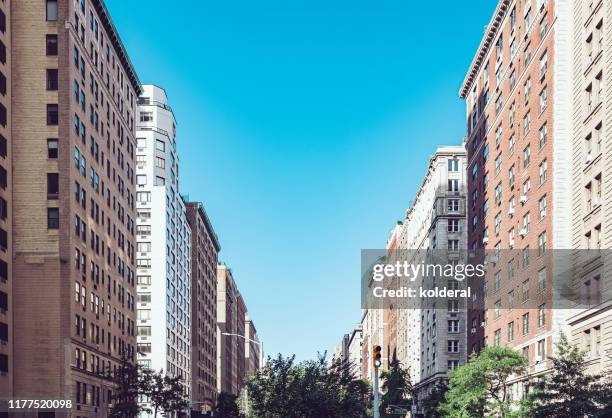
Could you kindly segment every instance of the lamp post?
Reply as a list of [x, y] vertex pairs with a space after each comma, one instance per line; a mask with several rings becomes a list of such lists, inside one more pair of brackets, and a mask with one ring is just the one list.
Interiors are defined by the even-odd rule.
[[[254, 343], [258, 345], [260, 350], [260, 359], [262, 355], [263, 357], [263, 342], [262, 342], [248, 338], [243, 335], [235, 333], [231, 333], [223, 332], [225, 333], [221, 333], [221, 335], [228, 336], [233, 336], [241, 338], [245, 340], [246, 341]], [[245, 385], [244, 390], [244, 394], [245, 392], [243, 403], [245, 410], [246, 415], [248, 418], [249, 414], [248, 394], [248, 390]], [[260, 362], [260, 367], [261, 365], [261, 360]]]

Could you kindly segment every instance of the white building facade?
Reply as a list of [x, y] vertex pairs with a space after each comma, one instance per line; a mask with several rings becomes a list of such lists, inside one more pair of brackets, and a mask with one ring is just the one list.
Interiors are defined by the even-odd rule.
[[[466, 163], [466, 152], [464, 146], [441, 146], [430, 159], [428, 170], [419, 190], [407, 212], [398, 235], [397, 250], [406, 250], [405, 257], [417, 257], [406, 261], [417, 264], [424, 261], [419, 258], [433, 250], [445, 254], [450, 262], [459, 260], [462, 252], [466, 251], [467, 222], [465, 214], [467, 182]], [[444, 306], [428, 300], [421, 300], [419, 308], [399, 309], [397, 328], [397, 359], [408, 368], [414, 381], [419, 403], [425, 398], [438, 382], [447, 380], [448, 371], [465, 363], [467, 359], [466, 324], [466, 307], [464, 301], [449, 299]], [[455, 279], [450, 279], [443, 285], [450, 287]], [[431, 282], [425, 282], [423, 286], [431, 286]]]
[[178, 158], [176, 144], [176, 123], [172, 110], [168, 105], [165, 91], [157, 86], [144, 84], [138, 107], [137, 126], [136, 174], [137, 192], [136, 200], [137, 208], [136, 236], [137, 240], [137, 284], [138, 298], [137, 302], [138, 358], [139, 363], [154, 370], [163, 369], [168, 376], [182, 376], [185, 386], [185, 394], [190, 397], [191, 364], [191, 230], [187, 221], [184, 201], [179, 193]]

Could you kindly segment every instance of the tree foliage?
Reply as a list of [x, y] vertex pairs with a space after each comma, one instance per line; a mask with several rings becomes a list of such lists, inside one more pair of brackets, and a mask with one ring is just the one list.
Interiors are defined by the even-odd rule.
[[328, 364], [324, 354], [316, 360], [295, 363], [295, 357], [284, 357], [279, 354], [277, 358], [269, 358], [265, 366], [250, 377], [246, 384], [249, 401], [249, 418], [367, 418], [367, 410], [370, 404], [369, 388], [366, 382], [355, 377], [350, 362], [335, 360]]
[[526, 416], [535, 418], [556, 417], [560, 418], [612, 416], [612, 392], [609, 380], [604, 380], [602, 375], [586, 373], [587, 363], [586, 353], [569, 343], [565, 335], [561, 335], [557, 348], [556, 355], [550, 358], [553, 366], [551, 373], [542, 380], [536, 383], [525, 404]]
[[508, 388], [507, 384], [510, 376], [524, 374], [527, 364], [527, 359], [516, 351], [506, 347], [495, 346], [486, 348], [478, 355], [474, 355], [467, 364], [454, 370], [450, 375], [449, 382], [449, 387], [444, 400], [438, 409], [439, 413], [446, 417], [455, 418], [470, 418], [488, 415], [499, 417], [511, 417], [516, 406], [509, 398]]
[[133, 418], [138, 416], [142, 409], [138, 402], [138, 396], [140, 393], [139, 376], [141, 375], [141, 369], [139, 365], [131, 362], [127, 355], [123, 355], [116, 369], [110, 369], [105, 371], [105, 377], [114, 383], [116, 387], [114, 391], [111, 407], [109, 411], [109, 417], [114, 418]]
[[380, 406], [380, 412], [382, 417], [395, 417], [398, 415], [390, 415], [386, 413], [387, 407], [392, 406], [410, 408], [413, 387], [408, 369], [403, 368], [399, 361], [395, 361], [390, 364], [389, 369], [382, 371], [380, 376], [382, 383], [381, 387], [383, 394]]
[[237, 402], [238, 396], [225, 392], [221, 392], [217, 399], [216, 412], [220, 418], [241, 418], [241, 416]]
[[444, 400], [445, 399], [445, 395], [448, 390], [448, 386], [446, 382], [440, 381], [436, 383], [436, 384], [428, 395], [423, 399], [422, 404], [423, 409], [425, 417], [430, 418], [443, 418], [444, 416], [438, 409]]
[[163, 411], [165, 413], [182, 411], [189, 407], [189, 403], [186, 399], [182, 383], [182, 379], [178, 376], [171, 377], [163, 373], [163, 371], [156, 372], [151, 369], [142, 369], [140, 379], [140, 393], [148, 399], [149, 407], [144, 408], [147, 412], [152, 413], [156, 418], [158, 413]]

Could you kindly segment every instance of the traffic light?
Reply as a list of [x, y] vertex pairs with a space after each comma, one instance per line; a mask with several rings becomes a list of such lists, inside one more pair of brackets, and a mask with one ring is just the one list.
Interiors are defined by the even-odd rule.
[[377, 345], [375, 345], [373, 351], [373, 362], [374, 368], [378, 369], [382, 364], [382, 350], [381, 346]]

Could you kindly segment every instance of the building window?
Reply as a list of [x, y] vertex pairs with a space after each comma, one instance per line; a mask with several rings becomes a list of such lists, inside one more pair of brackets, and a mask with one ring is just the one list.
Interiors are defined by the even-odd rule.
[[47, 173], [47, 198], [50, 199], [58, 199], [59, 195], [59, 174], [57, 173]]
[[165, 145], [164, 141], [157, 139], [156, 138], [155, 145], [155, 149], [159, 151], [165, 152]]
[[8, 373], [9, 369], [8, 368], [8, 356], [4, 354], [0, 354], [0, 373]]
[[538, 361], [544, 361], [546, 356], [546, 348], [545, 339], [542, 339], [537, 342], [537, 353]]
[[153, 112], [140, 112], [140, 122], [149, 122], [153, 121]]
[[507, 339], [508, 341], [512, 341], [514, 338], [514, 321], [509, 323], [508, 322], [507, 331]]
[[47, 104], [47, 125], [58, 125], [58, 105], [56, 104]]
[[47, 34], [46, 37], [46, 55], [49, 56], [54, 56], [58, 55], [58, 42], [57, 35], [55, 34]]
[[448, 332], [450, 333], [454, 333], [459, 332], [459, 320], [448, 320]]
[[457, 172], [459, 169], [459, 161], [456, 159], [449, 159], [448, 162], [448, 171], [451, 172]]
[[544, 268], [538, 271], [538, 290], [541, 291], [545, 289], [546, 287], [546, 269]]
[[546, 305], [544, 304], [538, 306], [538, 327], [543, 327], [546, 323]]
[[48, 69], [46, 70], [47, 80], [47, 90], [51, 91], [55, 91], [58, 90], [58, 70], [56, 69]]
[[459, 352], [459, 341], [457, 340], [448, 340], [447, 342], [447, 346], [448, 352], [452, 353], [456, 353]]
[[48, 229], [58, 229], [59, 227], [59, 208], [48, 208], [47, 211]]
[[58, 17], [58, 13], [57, 0], [46, 0], [46, 20], [49, 21], [57, 21]]
[[7, 80], [5, 75], [0, 71], [0, 95], [1, 93], [4, 97], [6, 95], [7, 89]]
[[6, 127], [7, 125], [7, 110], [5, 106], [1, 103], [0, 104], [0, 125], [3, 125], [1, 126]]
[[544, 219], [546, 215], [547, 207], [546, 195], [539, 200], [539, 218], [540, 220]]
[[8, 203], [4, 198], [0, 197], [0, 219], [5, 220], [7, 220], [6, 219], [8, 215]]
[[529, 332], [529, 313], [525, 313], [527, 314], [522, 315], [522, 333], [523, 335], [527, 335]]
[[58, 139], [55, 139], [51, 138], [47, 140], [48, 158], [51, 159], [57, 159], [58, 157]]

